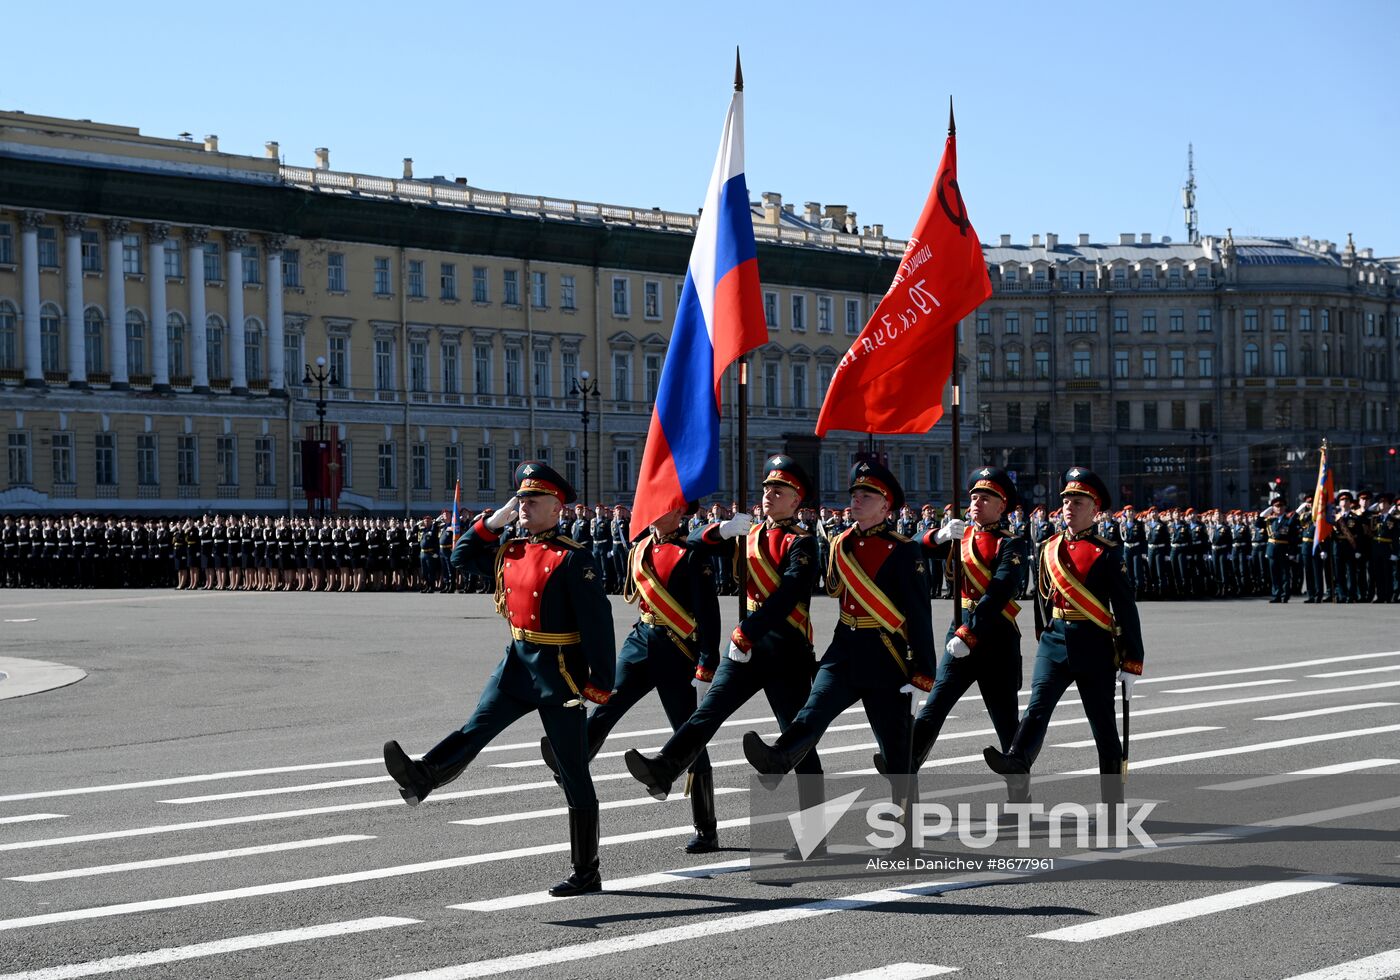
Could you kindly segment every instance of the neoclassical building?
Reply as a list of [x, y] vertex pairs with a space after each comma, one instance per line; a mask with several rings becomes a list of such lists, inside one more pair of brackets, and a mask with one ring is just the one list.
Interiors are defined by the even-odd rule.
[[[0, 510], [171, 510], [202, 508], [283, 511], [303, 506], [301, 441], [320, 436], [316, 385], [306, 377], [324, 357], [326, 438], [342, 446], [339, 507], [389, 513], [433, 511], [450, 502], [459, 477], [465, 503], [480, 507], [500, 499], [519, 460], [546, 458], [596, 502], [630, 501], [696, 220], [695, 215], [490, 192], [441, 178], [381, 178], [332, 171], [324, 149], [313, 168], [283, 166], [273, 143], [262, 157], [222, 152], [217, 140], [159, 139], [122, 126], [0, 113], [0, 417], [8, 463]], [[802, 452], [838, 500], [851, 455], [865, 446], [859, 433], [818, 443], [810, 434], [832, 370], [893, 276], [902, 247], [839, 206], [795, 208], [770, 193], [753, 209], [770, 342], [751, 357], [749, 471], [779, 448]], [[940, 494], [951, 470], [946, 430], [880, 442], [916, 495]], [[726, 387], [724, 500], [733, 496], [737, 454], [732, 385]]]

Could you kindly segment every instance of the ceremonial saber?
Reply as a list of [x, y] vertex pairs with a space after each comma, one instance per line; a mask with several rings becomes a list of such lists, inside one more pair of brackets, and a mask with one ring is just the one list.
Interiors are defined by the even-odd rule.
[[1122, 695], [1122, 706], [1123, 722], [1121, 775], [1126, 784], [1129, 766], [1130, 726], [1130, 698], [1128, 685], [1126, 681], [1121, 681]]

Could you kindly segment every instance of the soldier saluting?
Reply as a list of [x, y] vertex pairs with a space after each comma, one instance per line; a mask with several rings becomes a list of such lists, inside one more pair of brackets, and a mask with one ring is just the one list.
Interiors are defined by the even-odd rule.
[[[596, 563], [585, 549], [556, 532], [560, 509], [575, 498], [573, 488], [546, 464], [528, 460], [515, 471], [516, 494], [488, 517], [479, 518], [457, 543], [452, 564], [464, 572], [472, 565], [495, 579], [497, 611], [510, 623], [511, 641], [468, 722], [415, 762], [392, 740], [383, 746], [386, 767], [408, 805], [416, 805], [435, 789], [456, 779], [481, 750], [508, 726], [531, 711], [537, 711], [559, 764], [560, 780], [568, 802], [573, 874], [549, 890], [556, 898], [600, 891], [598, 803], [588, 769], [583, 700], [606, 703], [613, 686], [615, 646], [611, 612]], [[522, 534], [501, 545], [501, 531], [518, 515]]]
[[[1122, 748], [1115, 722], [1114, 703], [1117, 683], [1124, 684], [1129, 697], [1133, 682], [1142, 674], [1144, 654], [1139, 618], [1120, 550], [1093, 533], [1093, 513], [1109, 507], [1109, 493], [1101, 478], [1086, 468], [1075, 466], [1066, 472], [1061, 498], [1066, 529], [1047, 540], [1041, 550], [1037, 597], [1037, 629], [1041, 628], [1029, 703], [1007, 751], [989, 745], [983, 753], [990, 768], [1003, 775], [1029, 774], [1040, 751], [1054, 707], [1072, 682], [1076, 685], [1097, 747], [1101, 775], [1121, 774]], [[1122, 781], [1103, 779], [1104, 803], [1122, 802]]]

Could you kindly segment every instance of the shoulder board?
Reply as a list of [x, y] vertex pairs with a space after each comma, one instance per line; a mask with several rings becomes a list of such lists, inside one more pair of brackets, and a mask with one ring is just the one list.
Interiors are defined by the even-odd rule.
[[[811, 536], [813, 532], [799, 525], [794, 525], [783, 528], [795, 536]], [[762, 525], [754, 525], [758, 527]]]
[[912, 538], [896, 532], [890, 531], [887, 536], [896, 542], [901, 544], [910, 542]]
[[556, 535], [554, 540], [572, 549], [579, 550], [583, 550], [583, 545], [574, 539], [564, 535]]
[[1120, 547], [1120, 542], [1111, 540], [1100, 535], [1094, 535], [1093, 539], [1101, 543], [1106, 549], [1114, 549]]

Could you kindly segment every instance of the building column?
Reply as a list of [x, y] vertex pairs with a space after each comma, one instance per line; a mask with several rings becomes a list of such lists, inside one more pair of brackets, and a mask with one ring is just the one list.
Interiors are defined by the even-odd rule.
[[207, 319], [204, 256], [204, 244], [207, 239], [208, 228], [193, 227], [186, 230], [185, 239], [188, 248], [187, 259], [190, 306], [190, 348], [192, 391], [206, 395], [209, 391], [207, 348]]
[[245, 321], [243, 275], [243, 248], [247, 245], [248, 237], [244, 232], [233, 231], [226, 234], [229, 264], [227, 288], [228, 300], [227, 306], [229, 323], [229, 358], [232, 395], [244, 395], [248, 393], [245, 356]]
[[266, 356], [268, 367], [269, 393], [280, 396], [285, 393], [286, 385], [284, 357], [284, 317], [282, 255], [285, 239], [280, 236], [264, 236], [264, 245], [267, 256], [266, 288], [267, 292], [267, 319], [268, 323]]
[[24, 385], [28, 387], [44, 387], [46, 383], [43, 375], [40, 323], [41, 301], [40, 297], [38, 243], [37, 232], [46, 217], [43, 212], [25, 211], [21, 215], [22, 319], [23, 345]]
[[123, 249], [123, 237], [128, 228], [128, 222], [118, 219], [105, 221], [104, 228], [107, 238], [107, 290], [110, 386], [114, 391], [129, 388], [125, 323], [126, 318], [124, 280]]
[[86, 376], [84, 324], [84, 300], [81, 237], [85, 221], [81, 215], [70, 215], [64, 218], [65, 244], [65, 311], [67, 319], [68, 378], [70, 388], [87, 388]]
[[164, 251], [171, 227], [167, 224], [156, 223], [148, 226], [147, 231], [152, 358], [152, 390], [158, 392], [170, 392], [168, 313]]

